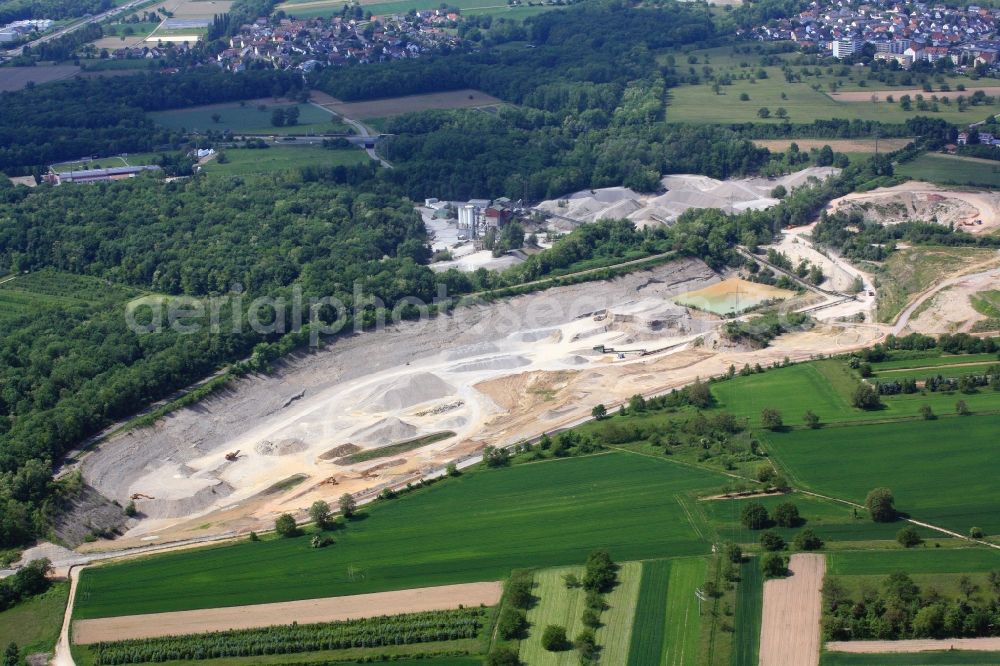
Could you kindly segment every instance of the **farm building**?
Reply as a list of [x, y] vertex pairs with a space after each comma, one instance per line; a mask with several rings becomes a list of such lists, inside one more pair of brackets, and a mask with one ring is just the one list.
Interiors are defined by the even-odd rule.
[[71, 171], [60, 173], [51, 172], [45, 175], [44, 179], [46, 183], [57, 185], [68, 183], [87, 183], [118, 180], [134, 177], [144, 171], [158, 171], [161, 167], [153, 165], [142, 165], [140, 166], [133, 166]]

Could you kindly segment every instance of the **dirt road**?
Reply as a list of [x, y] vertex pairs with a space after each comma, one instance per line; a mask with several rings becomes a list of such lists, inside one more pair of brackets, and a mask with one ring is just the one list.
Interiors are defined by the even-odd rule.
[[760, 666], [815, 666], [819, 665], [820, 643], [821, 591], [825, 570], [825, 556], [816, 554], [793, 554], [789, 566], [792, 575], [786, 578], [765, 581], [763, 596], [763, 619], [760, 646]]
[[983, 638], [931, 639], [900, 640], [892, 641], [840, 641], [828, 642], [825, 646], [827, 651], [871, 654], [894, 653], [915, 653], [919, 652], [956, 650], [971, 651], [1000, 651], [1000, 637], [987, 637]]
[[72, 625], [75, 644], [89, 644], [101, 641], [156, 637], [271, 626], [290, 623], [309, 624], [414, 612], [452, 609], [464, 606], [494, 605], [500, 601], [503, 586], [498, 582], [483, 582], [287, 602], [85, 620], [78, 620]]

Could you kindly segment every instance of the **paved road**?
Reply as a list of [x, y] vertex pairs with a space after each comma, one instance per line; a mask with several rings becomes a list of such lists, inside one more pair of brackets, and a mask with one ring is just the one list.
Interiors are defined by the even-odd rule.
[[378, 162], [384, 167], [389, 169], [393, 168], [391, 163], [381, 158], [376, 152], [374, 146], [374, 141], [370, 148], [368, 142], [372, 139], [377, 139], [378, 135], [372, 133], [370, 129], [361, 122], [333, 112], [329, 109], [313, 101], [313, 105], [332, 115], [340, 117], [346, 123], [354, 128], [357, 132], [359, 136], [347, 139], [353, 143], [363, 145], [370, 158]]

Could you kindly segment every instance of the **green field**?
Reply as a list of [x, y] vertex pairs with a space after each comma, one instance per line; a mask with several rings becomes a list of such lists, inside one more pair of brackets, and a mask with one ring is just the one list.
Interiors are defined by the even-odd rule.
[[876, 375], [887, 371], [920, 368], [935, 368], [939, 366], [953, 366], [968, 363], [982, 363], [986, 364], [1000, 360], [996, 353], [968, 354], [964, 355], [944, 354], [931, 353], [935, 355], [927, 355], [917, 352], [907, 353], [907, 357], [874, 363], [871, 365]]
[[40, 652], [52, 652], [59, 635], [69, 591], [69, 584], [64, 582], [54, 584], [47, 592], [19, 604], [8, 610], [0, 612], [0, 646], [6, 647], [11, 642], [17, 643], [22, 655]]
[[500, 580], [516, 567], [550, 567], [582, 562], [594, 547], [606, 548], [619, 561], [708, 553], [709, 546], [696, 533], [672, 495], [718, 486], [721, 475], [632, 454], [612, 453], [466, 474], [366, 510], [366, 517], [333, 534], [337, 544], [325, 549], [310, 549], [308, 536], [290, 539], [272, 539], [168, 554], [84, 570], [77, 598], [77, 618], [88, 618], [259, 603], [474, 581]]
[[583, 629], [582, 616], [585, 605], [585, 594], [582, 588], [567, 589], [562, 577], [570, 572], [579, 578], [583, 576], [584, 570], [582, 566], [547, 569], [536, 573], [534, 577], [535, 586], [533, 593], [538, 600], [535, 606], [528, 611], [527, 618], [530, 625], [527, 638], [521, 641], [519, 656], [523, 662], [534, 665], [545, 666], [575, 666], [579, 660], [575, 651], [549, 652], [542, 647], [541, 636], [546, 626], [553, 625], [565, 627], [569, 641]]
[[643, 563], [637, 562], [627, 562], [622, 564], [618, 574], [619, 581], [615, 588], [607, 595], [606, 600], [608, 607], [601, 615], [602, 626], [596, 631], [596, 640], [601, 649], [601, 662], [608, 664], [625, 664], [628, 660], [630, 648], [630, 640], [633, 634], [633, 623], [636, 615], [642, 577]]
[[[751, 426], [759, 427], [762, 409], [769, 407], [779, 409], [786, 426], [803, 427], [803, 413], [810, 409], [819, 416], [824, 424], [839, 426], [862, 422], [905, 420], [919, 418], [921, 406], [929, 405], [938, 416], [954, 415], [956, 402], [960, 399], [965, 401], [972, 412], [986, 413], [1000, 411], [1000, 394], [990, 390], [981, 390], [973, 394], [937, 392], [883, 396], [884, 409], [866, 412], [850, 405], [851, 397], [859, 379], [847, 368], [846, 360], [832, 359], [769, 370], [762, 374], [740, 377], [711, 385], [719, 408], [750, 419]], [[994, 359], [995, 355], [969, 355], [969, 362]], [[959, 357], [949, 355], [947, 363], [954, 364]], [[936, 373], [920, 371], [920, 379]], [[920, 361], [918, 365], [927, 365], [928, 361]], [[874, 366], [878, 370], [886, 366]]]
[[91, 160], [65, 162], [51, 165], [52, 171], [59, 173], [76, 170], [120, 167], [152, 164], [165, 153], [160, 152], [126, 154], [119, 156], [112, 156]]
[[312, 145], [294, 146], [277, 144], [265, 149], [230, 148], [223, 151], [228, 161], [224, 164], [219, 163], [217, 158], [206, 163], [202, 168], [206, 174], [227, 175], [244, 175], [287, 170], [299, 167], [312, 166], [348, 166], [367, 162], [369, 158], [363, 150], [353, 148], [332, 150]]
[[737, 589], [737, 601], [735, 613], [735, 629], [733, 659], [733, 666], [751, 665], [758, 663], [759, 646], [762, 616], [763, 588], [763, 575], [758, 560], [750, 557], [740, 565], [740, 579]]
[[[890, 547], [896, 547], [895, 536], [900, 526], [892, 524], [875, 523], [861, 510], [856, 518], [850, 506], [797, 493], [752, 499], [714, 500], [699, 503], [722, 540], [743, 544], [758, 545], [761, 534], [760, 530], [749, 530], [740, 522], [740, 510], [750, 501], [758, 502], [766, 507], [772, 515], [776, 506], [784, 502], [790, 502], [796, 505], [803, 520], [800, 526], [788, 528], [774, 526], [769, 529], [781, 535], [790, 544], [797, 533], [806, 528], [812, 529], [826, 542], [857, 542], [886, 541]], [[941, 535], [935, 531], [917, 528], [925, 538]]]
[[966, 666], [970, 665], [981, 666], [995, 666], [1000, 663], [1000, 652], [949, 651], [912, 654], [855, 654], [831, 652], [822, 654], [821, 659], [821, 666]]
[[628, 666], [647, 666], [660, 663], [663, 652], [666, 629], [666, 606], [671, 565], [670, 560], [652, 560], [642, 564], [641, 580], [627, 661]]
[[927, 153], [911, 161], [900, 164], [895, 171], [899, 175], [907, 176], [913, 179], [948, 185], [955, 185], [989, 187], [1000, 187], [1000, 162], [988, 163], [983, 160], [968, 159], [956, 156], [932, 153]]
[[832, 575], [846, 576], [885, 575], [899, 571], [905, 571], [912, 574], [940, 574], [982, 572], [1000, 568], [1000, 550], [983, 547], [970, 547], [951, 549], [917, 548], [908, 550], [886, 551], [875, 553], [868, 551], [853, 551], [835, 552], [827, 554], [827, 574]]
[[1000, 489], [990, 471], [1000, 462], [1000, 451], [995, 447], [998, 419], [994, 416], [968, 416], [927, 421], [919, 420], [897, 423], [766, 434], [769, 450], [774, 458], [796, 483], [808, 489], [861, 503], [873, 487], [888, 486], [895, 494], [897, 508], [917, 519], [966, 534], [971, 527], [979, 526], [989, 534], [1000, 533], [1000, 514], [996, 510], [1000, 497]]
[[664, 656], [660, 663], [664, 666], [693, 666], [699, 663], [699, 655], [698, 651], [700, 622], [699, 602], [695, 595], [695, 590], [701, 587], [706, 578], [706, 560], [692, 558], [674, 561], [671, 566], [668, 586], [666, 619], [667, 623], [664, 644]]
[[[156, 124], [170, 129], [190, 131], [226, 131], [271, 134], [326, 132], [344, 131], [344, 126], [330, 113], [312, 104], [282, 104], [266, 103], [263, 109], [252, 103], [248, 103], [244, 106], [234, 104], [221, 104], [151, 113], [148, 115]], [[300, 113], [298, 124], [294, 126], [275, 127], [271, 125], [272, 112], [276, 109], [286, 110], [296, 106]], [[213, 120], [213, 114], [219, 114], [219, 123]]]
[[988, 290], [976, 294], [970, 297], [970, 302], [976, 311], [986, 316], [995, 318], [1000, 317], [1000, 290]]
[[18, 275], [12, 279], [0, 277], [0, 321], [36, 313], [43, 308], [66, 308], [80, 305], [123, 302], [138, 295], [138, 291], [127, 287], [112, 286], [97, 278], [63, 273], [46, 269], [38, 272]]

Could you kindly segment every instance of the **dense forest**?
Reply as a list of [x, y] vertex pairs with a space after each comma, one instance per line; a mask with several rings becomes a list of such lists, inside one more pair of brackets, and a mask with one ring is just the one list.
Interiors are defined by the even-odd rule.
[[142, 74], [137, 76], [78, 79], [52, 85], [34, 87], [19, 91], [0, 93], [0, 169], [9, 173], [25, 168], [93, 155], [108, 155], [155, 150], [183, 140], [178, 134], [157, 127], [146, 117], [145, 112], [236, 100], [297, 94], [302, 88], [302, 77], [293, 72], [273, 71], [252, 71], [235, 75], [215, 70], [201, 70], [176, 75]]
[[114, 6], [113, 0], [1, 0], [0, 5], [0, 25], [19, 20], [30, 19], [51, 19], [55, 20], [68, 18], [81, 17], [87, 14], [98, 14]]

